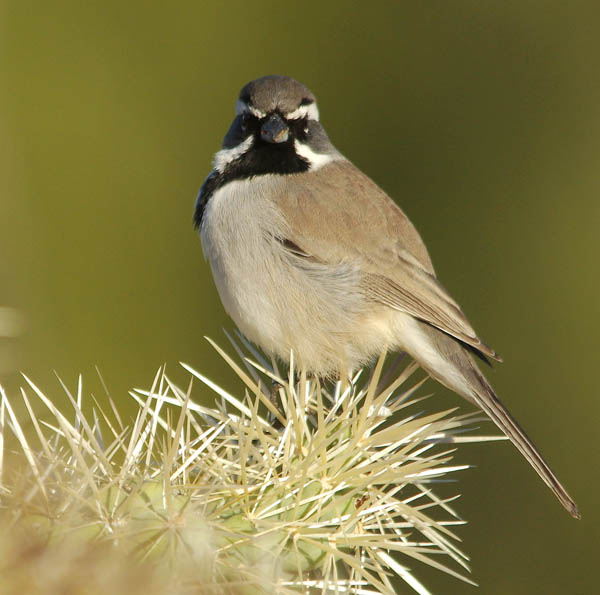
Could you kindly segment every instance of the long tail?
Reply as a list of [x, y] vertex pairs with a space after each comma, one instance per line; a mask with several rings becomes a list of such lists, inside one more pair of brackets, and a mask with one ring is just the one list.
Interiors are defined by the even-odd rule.
[[580, 519], [581, 517], [576, 504], [567, 492], [539, 451], [499, 399], [485, 379], [481, 379], [482, 389], [473, 395], [474, 401], [494, 422], [511, 441], [552, 491], [562, 505], [573, 518]]
[[[576, 505], [536, 447], [499, 399], [465, 348], [453, 338], [420, 322], [421, 329], [433, 345], [439, 357], [443, 358], [443, 365], [436, 365], [434, 359], [419, 357], [419, 353], [411, 354], [435, 379], [475, 404], [484, 411], [499, 428], [511, 441], [555, 495], [559, 501], [572, 517], [579, 519], [581, 516]], [[456, 382], [457, 371], [464, 381]], [[452, 369], [453, 375], [448, 375], [448, 369]]]

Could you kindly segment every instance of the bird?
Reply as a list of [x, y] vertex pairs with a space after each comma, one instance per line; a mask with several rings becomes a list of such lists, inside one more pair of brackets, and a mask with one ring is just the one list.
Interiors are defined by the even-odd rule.
[[533, 443], [499, 399], [473, 358], [502, 361], [497, 352], [480, 339], [460, 308], [438, 280], [429, 253], [419, 233], [400, 207], [374, 182], [334, 147], [321, 123], [315, 95], [303, 84], [288, 76], [270, 75], [249, 82], [242, 88], [236, 102], [234, 118], [197, 197], [193, 218], [223, 306], [243, 334], [266, 352], [288, 362], [292, 350], [296, 366], [317, 377], [331, 378], [367, 364], [385, 350], [407, 352], [430, 376], [482, 410], [511, 441], [573, 517], [580, 518], [579, 509]]

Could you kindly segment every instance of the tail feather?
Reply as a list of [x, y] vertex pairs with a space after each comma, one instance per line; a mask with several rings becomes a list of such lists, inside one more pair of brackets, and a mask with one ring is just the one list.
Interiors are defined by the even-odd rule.
[[[419, 323], [420, 329], [425, 336], [430, 349], [424, 351], [417, 349], [408, 350], [411, 355], [428, 371], [433, 378], [481, 408], [511, 441], [555, 495], [559, 501], [573, 518], [581, 518], [577, 506], [536, 447], [499, 399], [492, 388], [476, 365], [468, 351], [457, 341], [434, 328], [429, 327], [423, 323]], [[435, 358], [430, 357], [432, 353], [436, 354]]]
[[493, 421], [511, 441], [555, 495], [559, 501], [572, 517], [580, 520], [581, 516], [576, 505], [541, 454], [520, 426], [499, 399], [485, 379], [482, 379], [482, 390], [473, 394], [473, 398], [476, 403]]

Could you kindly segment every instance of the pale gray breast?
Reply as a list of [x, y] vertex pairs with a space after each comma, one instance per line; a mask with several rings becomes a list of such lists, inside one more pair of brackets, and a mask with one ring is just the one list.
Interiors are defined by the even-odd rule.
[[203, 251], [210, 265], [224, 307], [245, 335], [266, 349], [286, 359], [291, 348], [305, 356], [307, 366], [314, 370], [332, 367], [333, 361], [325, 361], [353, 341], [358, 319], [364, 315], [365, 301], [360, 287], [361, 271], [352, 262], [318, 263], [293, 253], [282, 241], [290, 237], [290, 231], [273, 197], [273, 193], [285, 192], [282, 176], [262, 176], [247, 180], [234, 181], [219, 189], [211, 198], [206, 208], [201, 229]]
[[239, 325], [243, 326], [248, 318], [260, 312], [268, 318], [273, 316], [266, 297], [269, 288], [264, 286], [268, 281], [273, 258], [273, 242], [268, 237], [281, 226], [281, 221], [273, 206], [256, 191], [256, 184], [248, 180], [232, 181], [216, 191], [207, 204], [201, 228], [201, 237], [204, 254], [210, 264], [217, 288], [225, 308]]

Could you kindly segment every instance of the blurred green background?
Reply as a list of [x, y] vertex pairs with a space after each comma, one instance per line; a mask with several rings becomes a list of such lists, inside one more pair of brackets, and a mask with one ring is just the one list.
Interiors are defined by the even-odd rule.
[[[177, 381], [187, 378], [176, 362], [184, 360], [230, 389], [239, 387], [202, 336], [209, 335], [225, 345], [222, 328], [233, 328], [222, 308], [191, 223], [193, 201], [232, 117], [235, 96], [244, 82], [268, 73], [291, 74], [317, 93], [323, 122], [336, 146], [393, 196], [417, 225], [428, 245], [439, 276], [484, 338], [502, 354], [506, 362], [488, 376], [552, 464], [582, 509], [583, 521], [572, 521], [513, 448], [506, 443], [462, 447], [457, 460], [474, 464], [447, 493], [462, 492], [457, 508], [470, 522], [458, 531], [472, 560], [473, 576], [485, 594], [585, 594], [599, 592], [594, 572], [600, 552], [598, 423], [600, 419], [597, 376], [600, 326], [600, 47], [598, 2], [382, 2], [305, 2], [1, 2], [0, 16], [0, 305], [17, 308], [23, 319], [19, 338], [0, 337], [0, 380], [12, 391], [20, 381], [16, 371], [23, 370], [48, 392], [59, 394], [54, 369], [72, 386], [81, 371], [89, 390], [99, 390], [93, 365], [98, 365], [114, 397], [128, 408], [127, 388], [149, 385], [157, 367], [165, 361]], [[450, 578], [411, 562], [418, 575], [437, 594], [476, 592]], [[456, 399], [431, 382], [437, 398], [428, 405], [439, 410]]]

